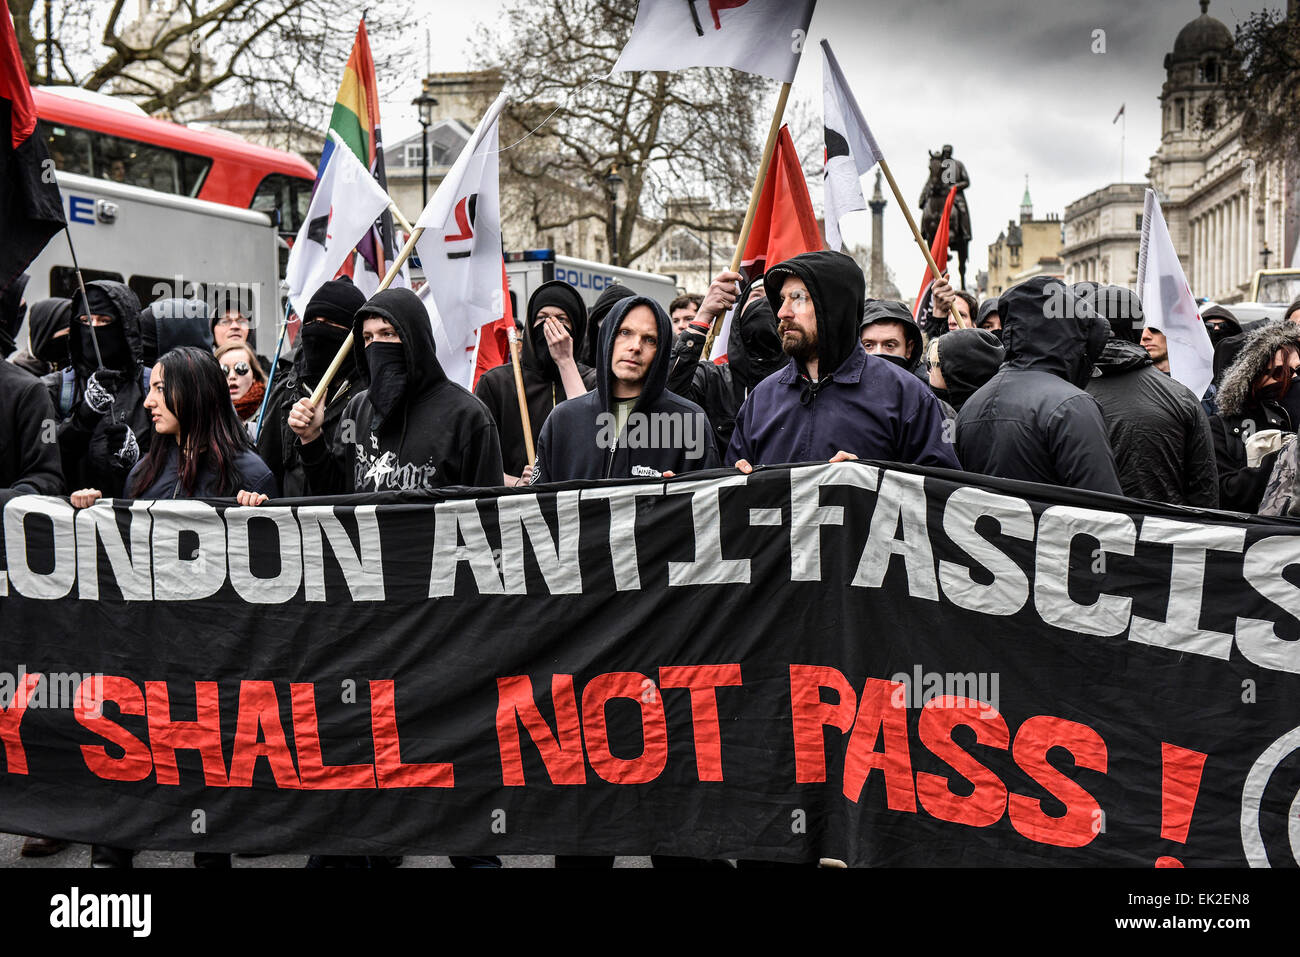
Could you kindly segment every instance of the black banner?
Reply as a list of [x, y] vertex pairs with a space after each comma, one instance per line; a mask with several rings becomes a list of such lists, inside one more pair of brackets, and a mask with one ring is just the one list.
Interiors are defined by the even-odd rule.
[[105, 503], [77, 513], [62, 499], [19, 497], [5, 506], [0, 557], [0, 830], [146, 849], [367, 854], [658, 854], [880, 865], [1295, 866], [1300, 846], [1300, 523], [1155, 505], [937, 470], [843, 462], [600, 487], [587, 482], [495, 496], [354, 497], [246, 508], [194, 501]]

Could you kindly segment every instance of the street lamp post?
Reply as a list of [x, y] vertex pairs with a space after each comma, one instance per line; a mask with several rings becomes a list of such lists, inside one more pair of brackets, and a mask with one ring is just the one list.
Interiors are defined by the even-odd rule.
[[1263, 249], [1262, 249], [1260, 254], [1263, 260], [1263, 269], [1267, 270], [1269, 258], [1273, 255], [1273, 251], [1269, 249], [1266, 242]]
[[617, 266], [622, 265], [619, 261], [617, 219], [617, 202], [618, 190], [623, 181], [617, 172], [617, 166], [611, 166], [610, 172], [604, 179], [609, 196], [610, 250], [611, 265]]
[[417, 107], [419, 119], [422, 129], [422, 208], [428, 204], [428, 176], [429, 162], [428, 139], [428, 129], [432, 122], [432, 108], [438, 104], [437, 98], [429, 94], [427, 90], [422, 89], [421, 94], [412, 101], [412, 105]]

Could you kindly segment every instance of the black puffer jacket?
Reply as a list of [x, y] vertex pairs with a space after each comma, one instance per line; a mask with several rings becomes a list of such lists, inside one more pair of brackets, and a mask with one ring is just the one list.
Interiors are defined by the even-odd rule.
[[[533, 442], [535, 449], [545, 422], [557, 404], [567, 398], [561, 374], [549, 350], [543, 325], [534, 323], [537, 312], [547, 304], [562, 305], [573, 326], [571, 334], [576, 357], [587, 336], [587, 309], [576, 289], [559, 279], [539, 285], [530, 298], [527, 309], [526, 333], [521, 342], [522, 361], [521, 368]], [[527, 464], [526, 448], [512, 361], [489, 370], [480, 377], [474, 393], [487, 407], [497, 425], [502, 445], [503, 466], [507, 474], [519, 476]], [[578, 372], [587, 390], [595, 386], [596, 374], [593, 368], [577, 360]]]
[[[672, 326], [664, 307], [648, 297], [637, 296], [617, 302], [602, 325], [596, 389], [583, 396], [558, 405], [545, 424], [538, 444], [536, 465], [531, 481], [537, 483], [573, 480], [656, 476], [672, 470], [675, 474], [718, 467], [719, 461], [708, 419], [700, 407], [665, 389], [671, 360]], [[616, 335], [629, 311], [644, 304], [655, 313], [658, 330], [657, 349], [625, 428], [613, 437], [614, 409], [612, 362]], [[655, 441], [650, 437], [676, 434], [678, 445]]]
[[[60, 420], [58, 438], [64, 475], [69, 489], [96, 488], [106, 497], [121, 497], [131, 468], [148, 450], [152, 435], [151, 415], [142, 407], [149, 369], [142, 365], [142, 342], [139, 323], [140, 306], [137, 297], [125, 284], [107, 280], [96, 280], [86, 284], [92, 313], [113, 316], [115, 322], [93, 329], [73, 318], [68, 344], [71, 366], [44, 378]], [[107, 368], [98, 370], [92, 334], [97, 337]], [[87, 389], [92, 377], [97, 386], [87, 398]]]
[[1145, 349], [1114, 336], [1107, 342], [1086, 389], [1100, 404], [1124, 493], [1131, 497], [1170, 504], [1218, 508], [1219, 497], [1214, 448], [1209, 423], [1199, 401], [1184, 385], [1155, 369]]
[[[1284, 321], [1259, 327], [1247, 334], [1235, 360], [1222, 376], [1217, 397], [1219, 414], [1211, 417], [1210, 423], [1216, 456], [1221, 508], [1251, 513], [1257, 511], [1276, 458], [1276, 454], [1270, 454], [1255, 468], [1247, 467], [1245, 440], [1255, 432], [1273, 429], [1296, 431], [1297, 424], [1282, 402], [1252, 395], [1252, 385], [1259, 376], [1268, 369], [1278, 348], [1300, 348], [1300, 327]], [[1293, 383], [1292, 392], [1300, 388], [1300, 383]]]
[[1095, 399], [1082, 390], [1110, 335], [1110, 326], [1057, 279], [1036, 276], [999, 296], [999, 313], [1002, 320], [1005, 361], [999, 372], [967, 401], [956, 421], [957, 455], [966, 470], [997, 476], [1122, 495], [1103, 415]]
[[355, 375], [359, 380], [367, 376], [365, 349], [361, 346], [364, 320], [372, 316], [386, 319], [399, 334], [404, 354], [407, 380], [402, 403], [375, 429], [376, 414], [365, 391], [354, 396], [347, 404], [342, 421], [353, 423], [350, 441], [343, 442], [341, 458], [332, 453], [324, 434], [299, 449], [312, 495], [322, 495], [372, 491], [435, 489], [450, 486], [501, 487], [503, 472], [497, 428], [485, 406], [464, 388], [448, 380], [439, 364], [427, 311], [418, 296], [406, 288], [379, 291], [356, 314], [353, 321]]

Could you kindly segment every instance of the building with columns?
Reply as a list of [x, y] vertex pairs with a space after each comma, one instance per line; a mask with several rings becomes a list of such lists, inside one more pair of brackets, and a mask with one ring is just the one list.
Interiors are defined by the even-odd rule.
[[1065, 246], [1062, 251], [1066, 280], [1071, 283], [1083, 281], [1131, 286], [1135, 286], [1146, 183], [1110, 184], [1068, 205], [1065, 211]]
[[[1224, 71], [1238, 60], [1233, 34], [1225, 24], [1209, 15], [1210, 0], [1199, 0], [1200, 15], [1182, 27], [1163, 63], [1167, 75], [1159, 96], [1162, 106], [1161, 144], [1150, 160], [1147, 177], [1158, 198], [1193, 294], [1226, 304], [1248, 299], [1254, 270], [1264, 267], [1264, 250], [1271, 251], [1273, 267], [1285, 265], [1292, 252], [1287, 240], [1286, 216], [1296, 185], [1287, 185], [1280, 162], [1263, 163], [1251, 155], [1242, 142], [1240, 115], [1225, 115], [1220, 89]], [[1111, 184], [1066, 207], [1067, 280], [1089, 280], [1135, 285], [1142, 197], [1139, 184]]]

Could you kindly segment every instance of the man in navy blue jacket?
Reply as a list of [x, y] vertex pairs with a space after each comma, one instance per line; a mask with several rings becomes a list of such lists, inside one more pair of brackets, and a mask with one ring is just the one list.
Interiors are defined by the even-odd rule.
[[724, 461], [747, 473], [756, 465], [862, 458], [960, 469], [952, 444], [944, 433], [944, 416], [937, 399], [926, 385], [894, 363], [865, 352], [857, 336], [865, 304], [865, 279], [854, 259], [837, 252], [819, 251], [802, 254], [766, 270], [765, 291], [778, 319], [783, 351], [793, 360], [758, 384], [742, 406]]
[[615, 479], [666, 476], [718, 467], [719, 463], [708, 418], [699, 406], [666, 390], [672, 347], [672, 323], [661, 305], [649, 297], [633, 296], [617, 302], [600, 329], [596, 390], [557, 405], [542, 428], [530, 483], [565, 481], [579, 479]]

